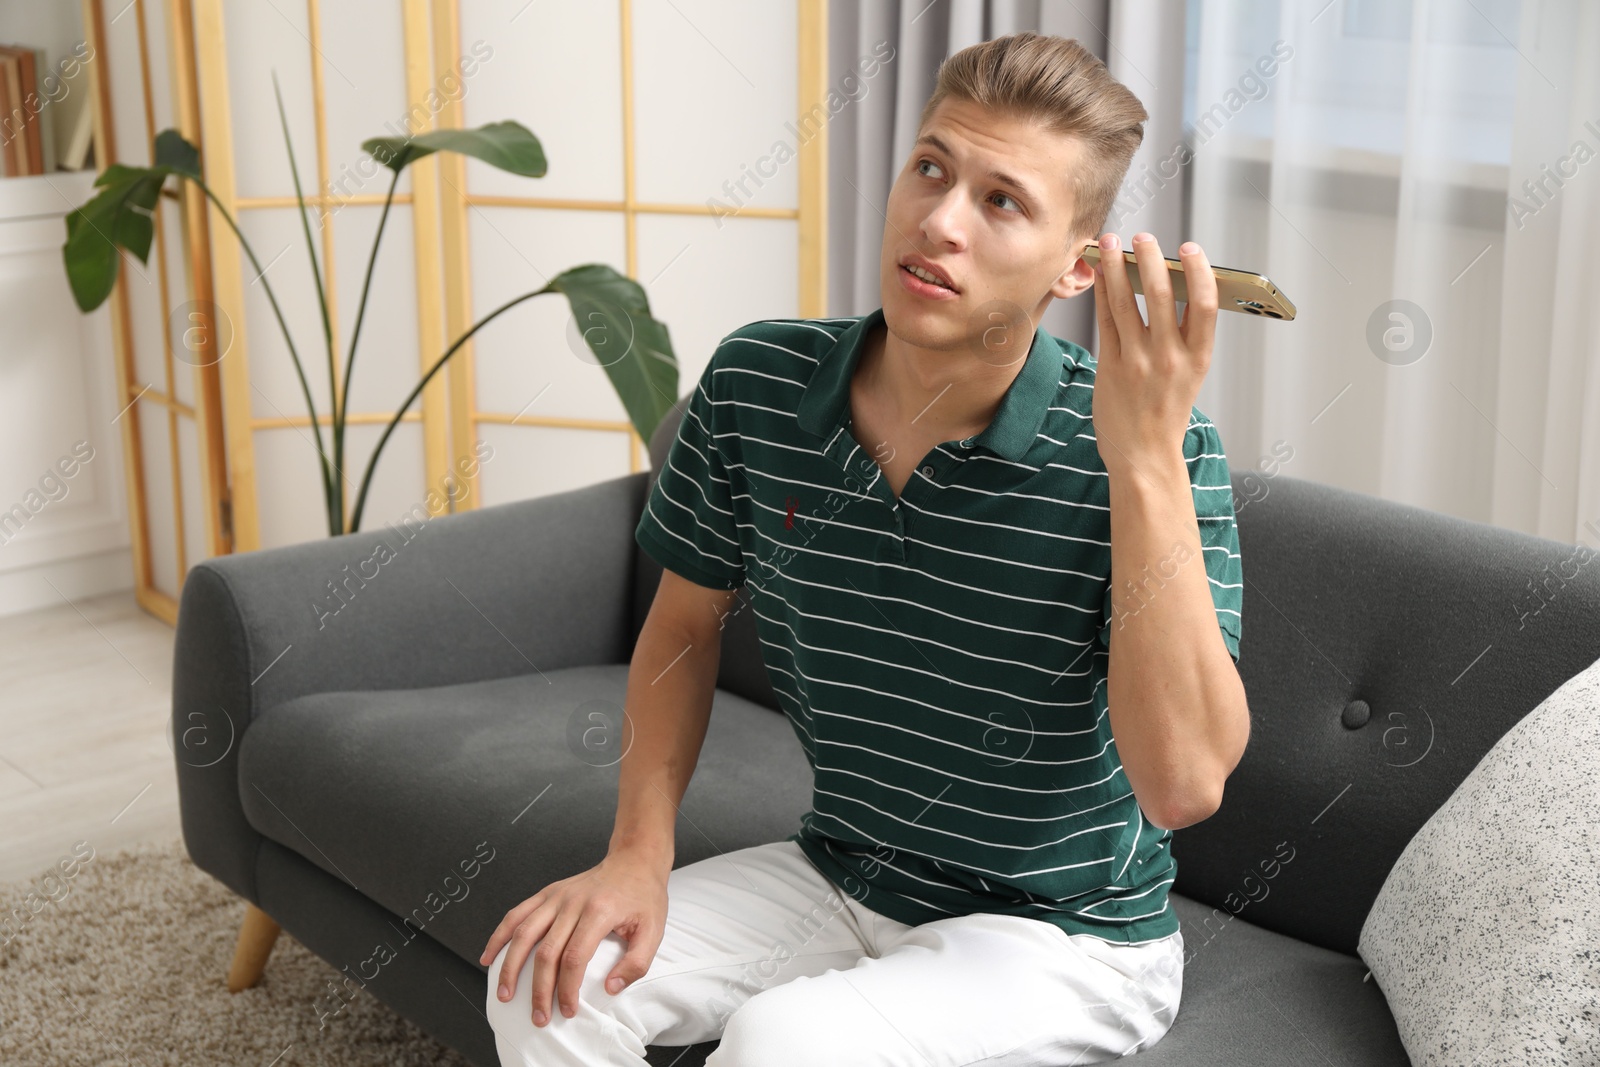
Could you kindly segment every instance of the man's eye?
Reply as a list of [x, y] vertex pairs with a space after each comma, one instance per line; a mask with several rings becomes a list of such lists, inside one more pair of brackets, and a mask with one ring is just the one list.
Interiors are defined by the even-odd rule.
[[[923, 159], [917, 162], [917, 173], [927, 177], [942, 177], [942, 171], [937, 174], [930, 174], [922, 168], [931, 167], [936, 171], [940, 171], [939, 165], [928, 159]], [[994, 193], [990, 200], [997, 198], [1008, 202], [1013, 206], [1009, 208], [1002, 207], [1003, 210], [1015, 213], [1021, 213], [1021, 204], [1007, 194], [1001, 193]]]

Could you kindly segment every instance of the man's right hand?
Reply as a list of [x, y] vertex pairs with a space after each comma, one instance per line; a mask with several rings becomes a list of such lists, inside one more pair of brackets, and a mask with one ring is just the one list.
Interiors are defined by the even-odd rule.
[[517, 979], [530, 952], [535, 957], [531, 979], [532, 1022], [541, 1027], [549, 1020], [552, 988], [563, 1014], [570, 1018], [576, 1013], [579, 987], [600, 940], [613, 931], [628, 941], [627, 952], [607, 977], [605, 988], [614, 995], [646, 973], [662, 938], [667, 910], [667, 878], [670, 867], [643, 853], [613, 851], [595, 867], [549, 885], [506, 913], [479, 959], [487, 966], [510, 941], [497, 986], [500, 1001], [509, 1001], [515, 992]]

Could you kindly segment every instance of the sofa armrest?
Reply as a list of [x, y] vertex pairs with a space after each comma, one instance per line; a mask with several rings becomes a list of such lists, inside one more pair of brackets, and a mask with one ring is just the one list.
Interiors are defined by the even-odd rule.
[[639, 472], [579, 489], [430, 519], [423, 517], [343, 536], [205, 560], [190, 569], [183, 586], [174, 648], [172, 724], [183, 835], [193, 861], [246, 899], [256, 901], [255, 856], [260, 837], [243, 816], [237, 773], [238, 746], [254, 718], [291, 699], [315, 692], [431, 687], [587, 664], [624, 662], [631, 656], [636, 547], [633, 532], [644, 504], [647, 472]]

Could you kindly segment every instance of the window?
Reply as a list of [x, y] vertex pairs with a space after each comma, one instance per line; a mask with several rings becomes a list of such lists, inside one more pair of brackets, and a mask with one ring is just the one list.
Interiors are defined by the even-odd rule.
[[[1514, 98], [1519, 69], [1530, 63], [1518, 46], [1522, 0], [1474, 0], [1470, 3], [1435, 3], [1429, 8], [1426, 82], [1416, 86], [1412, 50], [1413, 3], [1409, 0], [1306, 0], [1287, 14], [1292, 23], [1279, 21], [1285, 7], [1276, 0], [1187, 0], [1184, 129], [1192, 131], [1197, 116], [1222, 102], [1231, 88], [1248, 101], [1227, 119], [1227, 135], [1271, 140], [1286, 105], [1293, 110], [1295, 139], [1333, 149], [1356, 149], [1399, 157], [1406, 150], [1408, 93], [1424, 92], [1420, 110], [1427, 120], [1410, 132], [1414, 148], [1456, 162], [1509, 165]], [[1261, 79], [1255, 64], [1264, 57], [1293, 69], [1293, 78]], [[1201, 57], [1202, 20], [1207, 38], [1218, 37], [1226, 43]], [[1272, 48], [1279, 39], [1294, 50], [1288, 60], [1276, 61]], [[1276, 94], [1287, 85], [1291, 98], [1278, 101]]]

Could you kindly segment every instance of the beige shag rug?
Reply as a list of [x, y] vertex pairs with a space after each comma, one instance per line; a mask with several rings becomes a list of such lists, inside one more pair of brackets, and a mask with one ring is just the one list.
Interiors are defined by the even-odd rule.
[[[233, 995], [224, 986], [245, 904], [191, 861], [179, 837], [165, 842], [94, 854], [85, 863], [66, 853], [73, 878], [41, 881], [54, 865], [35, 878], [0, 885], [0, 936], [0, 1063], [10, 1067], [73, 1067], [249, 1064], [258, 1067], [403, 1067], [429, 1065], [472, 1067], [466, 1058], [440, 1044], [364, 990], [357, 990], [343, 1011], [321, 1028], [315, 1006], [326, 999], [339, 971], [281, 932], [259, 984]], [[60, 899], [31, 910], [44, 895]]]

